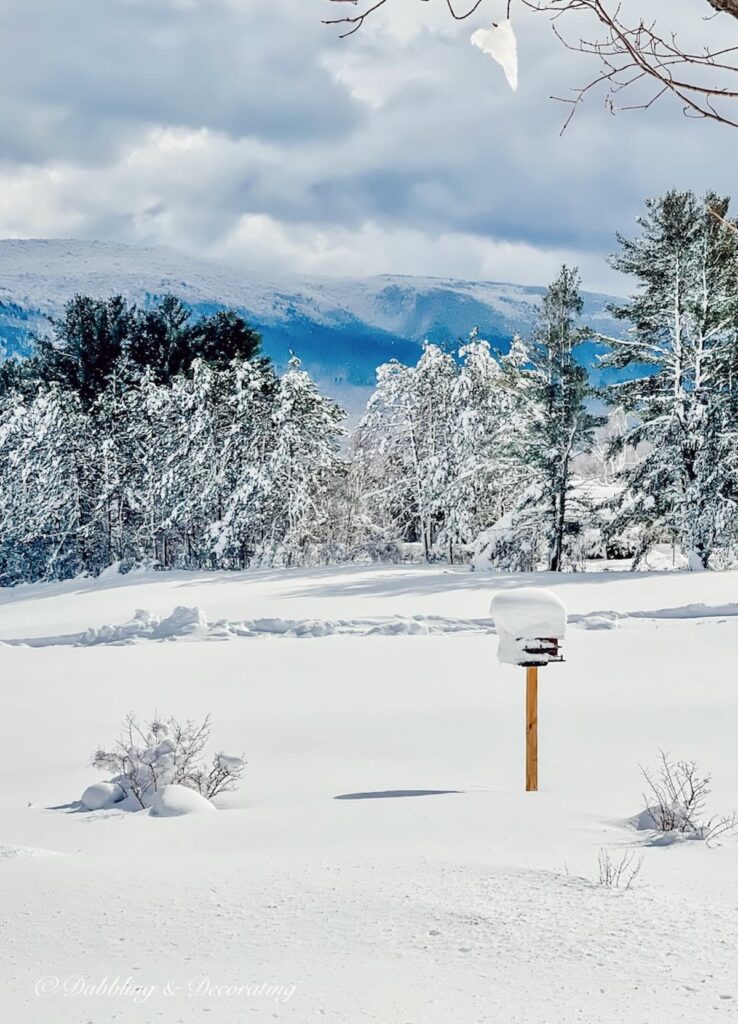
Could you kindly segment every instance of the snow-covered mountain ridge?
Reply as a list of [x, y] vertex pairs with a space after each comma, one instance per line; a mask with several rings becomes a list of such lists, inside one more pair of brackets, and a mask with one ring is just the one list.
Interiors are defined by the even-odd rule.
[[[199, 314], [226, 306], [236, 308], [263, 333], [266, 352], [281, 366], [293, 350], [317, 379], [338, 393], [371, 386], [376, 366], [388, 359], [415, 360], [422, 339], [454, 342], [478, 326], [481, 335], [504, 349], [515, 332], [525, 333], [533, 324], [543, 288], [488, 282], [383, 275], [364, 279], [274, 276], [197, 259], [164, 249], [138, 247], [105, 241], [41, 240], [0, 240], [0, 354], [27, 353], [33, 332], [48, 330], [49, 318], [59, 314], [65, 302], [77, 292], [102, 297], [120, 292], [140, 304], [167, 293], [176, 294]], [[605, 309], [608, 296], [585, 293], [585, 320], [602, 331], [615, 329]]]

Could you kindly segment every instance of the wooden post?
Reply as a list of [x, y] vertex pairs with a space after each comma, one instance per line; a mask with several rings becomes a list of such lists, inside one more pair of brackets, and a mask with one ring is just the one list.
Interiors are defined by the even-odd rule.
[[538, 791], [538, 666], [527, 666], [526, 671], [526, 792]]

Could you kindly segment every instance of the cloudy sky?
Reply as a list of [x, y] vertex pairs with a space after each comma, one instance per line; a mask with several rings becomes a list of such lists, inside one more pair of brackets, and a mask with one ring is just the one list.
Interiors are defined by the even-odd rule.
[[[168, 246], [198, 255], [279, 272], [335, 274], [411, 273], [545, 283], [562, 259], [578, 262], [588, 288], [617, 289], [617, 279], [605, 264], [617, 229], [629, 234], [644, 198], [674, 186], [730, 192], [737, 185], [738, 131], [687, 120], [668, 102], [647, 113], [606, 114], [599, 96], [588, 101], [564, 135], [558, 136], [566, 110], [547, 97], [586, 82], [591, 66], [556, 43], [544, 19], [521, 12], [517, 20], [520, 54], [520, 89], [513, 95], [496, 64], [468, 44], [471, 31], [501, 15], [505, 0], [486, 0], [473, 20], [457, 24], [448, 19], [441, 0], [392, 0], [358, 33], [344, 42], [319, 21], [339, 7], [325, 0], [0, 0], [0, 237], [90, 237]], [[697, 20], [694, 0], [668, 0], [687, 28]]]

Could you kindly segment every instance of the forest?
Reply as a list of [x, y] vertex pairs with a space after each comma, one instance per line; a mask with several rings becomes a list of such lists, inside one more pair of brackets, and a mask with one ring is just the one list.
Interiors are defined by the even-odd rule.
[[[391, 362], [377, 368], [376, 389], [359, 424], [347, 433], [344, 411], [320, 390], [294, 357], [282, 375], [261, 355], [259, 334], [232, 310], [197, 319], [172, 295], [140, 310], [120, 296], [102, 299], [76, 295], [29, 358], [0, 364], [0, 584], [97, 574], [108, 566], [228, 569], [356, 560], [444, 560], [517, 570], [581, 568], [589, 558], [629, 557], [636, 567], [656, 544], [671, 543], [693, 570], [731, 564], [738, 541], [738, 227], [728, 216], [728, 198], [674, 191], [647, 202], [634, 238], [619, 237], [612, 265], [631, 280], [632, 297], [610, 307], [623, 332], [610, 338], [582, 325], [579, 272], [564, 265], [542, 299], [537, 325], [528, 338], [514, 337], [507, 352], [496, 351], [474, 328], [458, 348], [425, 343], [415, 366]], [[600, 367], [612, 382], [595, 390], [579, 350], [585, 340], [601, 345]]]

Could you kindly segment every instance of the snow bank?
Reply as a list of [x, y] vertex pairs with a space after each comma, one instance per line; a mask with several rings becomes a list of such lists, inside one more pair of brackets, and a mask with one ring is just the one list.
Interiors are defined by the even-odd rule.
[[531, 653], [527, 648], [539, 646], [532, 642], [542, 639], [563, 639], [566, 632], [567, 614], [565, 605], [556, 594], [541, 588], [520, 588], [495, 594], [490, 609], [499, 636], [498, 659], [503, 663], [519, 665], [532, 662], [545, 664], [550, 660], [550, 655], [544, 652]]
[[491, 623], [486, 619], [457, 619], [440, 616], [428, 616], [418, 615], [411, 617], [396, 616], [349, 619], [319, 619], [291, 620], [278, 618], [258, 619], [241, 622], [222, 622], [214, 624], [214, 629], [219, 629], [223, 635], [229, 634], [242, 637], [277, 636], [296, 638], [313, 638], [334, 635], [346, 635], [367, 636], [372, 635], [393, 636], [432, 635], [439, 634], [491, 632]]
[[[119, 645], [145, 640], [166, 641], [185, 639], [219, 641], [241, 638], [251, 639], [268, 638], [308, 639], [335, 636], [415, 636], [493, 634], [498, 630], [489, 618], [456, 618], [438, 615], [384, 616], [348, 619], [285, 619], [277, 617], [235, 621], [222, 619], [209, 623], [200, 608], [177, 606], [169, 616], [161, 618], [147, 610], [138, 610], [130, 622], [87, 629], [81, 633], [0, 641], [0, 646], [28, 647]], [[613, 629], [629, 620], [690, 619], [738, 617], [738, 602], [711, 606], [696, 603], [679, 607], [625, 612], [609, 610], [572, 614], [567, 620], [582, 629], [597, 630]], [[545, 618], [536, 628], [549, 630], [535, 635], [560, 638]], [[501, 598], [519, 594], [548, 593], [537, 588], [527, 588], [496, 596]], [[565, 613], [563, 604], [558, 601], [557, 624]]]
[[208, 624], [203, 612], [199, 607], [176, 606], [168, 616], [162, 618], [145, 609], [136, 610], [132, 619], [123, 624], [106, 624], [100, 627], [88, 628], [80, 633], [57, 636], [32, 638], [18, 641], [10, 641], [10, 645], [35, 647], [54, 646], [92, 646], [108, 644], [115, 645], [131, 643], [141, 639], [168, 640], [186, 637], [204, 637], [208, 630]]
[[175, 816], [214, 811], [216, 809], [210, 801], [195, 791], [185, 786], [174, 784], [169, 784], [156, 792], [151, 800], [148, 813], [152, 816], [164, 817]]
[[278, 618], [262, 618], [242, 621], [218, 620], [209, 624], [200, 607], [188, 608], [179, 606], [163, 620], [147, 610], [138, 610], [130, 622], [87, 629], [81, 633], [7, 641], [8, 646], [46, 647], [51, 646], [85, 646], [129, 644], [141, 640], [201, 639], [214, 641], [241, 638], [284, 637], [291, 638], [315, 638], [336, 635], [368, 636], [373, 635], [398, 636], [483, 633], [494, 632], [489, 619], [460, 619], [441, 616], [395, 616], [349, 619], [316, 619], [294, 620]]
[[124, 799], [125, 795], [120, 786], [115, 783], [107, 782], [99, 782], [87, 787], [82, 796], [80, 802], [86, 810], [94, 811], [110, 807]]

